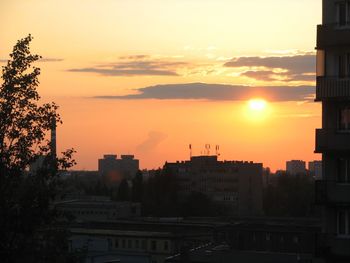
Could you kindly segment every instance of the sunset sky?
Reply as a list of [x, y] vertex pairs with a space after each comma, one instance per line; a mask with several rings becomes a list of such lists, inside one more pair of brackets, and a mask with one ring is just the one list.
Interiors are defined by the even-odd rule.
[[77, 164], [76, 169], [97, 169], [97, 159], [108, 153], [133, 154], [140, 160], [141, 168], [156, 168], [168, 161], [184, 160], [189, 158], [188, 144], [192, 144], [193, 155], [201, 155], [205, 144], [220, 145], [220, 160], [246, 160], [260, 162], [273, 170], [285, 168], [285, 161], [291, 159], [313, 160], [322, 158], [314, 153], [315, 129], [321, 126], [321, 105], [314, 102], [316, 25], [321, 23], [321, 0], [95, 0], [0, 0], [0, 65], [4, 65], [13, 46], [17, 40], [31, 33], [34, 38], [30, 49], [44, 58], [36, 64], [42, 69], [39, 90], [43, 101], [54, 101], [58, 103], [64, 123], [58, 129], [58, 150], [75, 147]]

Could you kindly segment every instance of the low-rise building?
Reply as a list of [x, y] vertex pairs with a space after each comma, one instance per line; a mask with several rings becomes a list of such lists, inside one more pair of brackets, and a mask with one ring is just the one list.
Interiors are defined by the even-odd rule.
[[113, 262], [138, 262], [163, 263], [167, 257], [179, 253], [184, 246], [192, 248], [212, 242], [214, 237], [214, 230], [218, 224], [210, 222], [197, 222], [187, 221], [180, 218], [159, 219], [155, 218], [144, 219], [140, 218], [133, 220], [119, 220], [115, 222], [99, 222], [81, 223], [73, 224], [70, 230], [70, 251], [75, 253], [84, 252], [86, 262], [105, 262], [109, 260], [114, 260]]
[[137, 217], [141, 215], [141, 207], [140, 203], [124, 202], [114, 202], [105, 198], [99, 197], [96, 199], [91, 198], [87, 199], [79, 199], [65, 200], [55, 203], [55, 208], [62, 214], [68, 215], [73, 217], [75, 221], [82, 222], [98, 221], [103, 222], [110, 221], [114, 221], [121, 218], [132, 218]]

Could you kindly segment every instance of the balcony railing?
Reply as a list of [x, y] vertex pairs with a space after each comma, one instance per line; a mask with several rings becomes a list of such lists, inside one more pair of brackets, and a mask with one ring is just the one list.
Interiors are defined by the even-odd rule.
[[319, 256], [327, 256], [325, 257], [338, 256], [349, 257], [350, 255], [350, 249], [349, 251], [350, 243], [350, 238], [344, 238], [338, 237], [336, 233], [319, 233], [316, 238], [316, 255]]
[[327, 47], [331, 47], [344, 46], [350, 45], [350, 25], [347, 24], [343, 25], [335, 24], [328, 24], [326, 25], [318, 25], [317, 28], [317, 49], [323, 49]]
[[330, 152], [342, 152], [349, 153], [350, 151], [350, 132], [343, 131], [331, 129], [316, 129], [316, 147], [315, 152], [317, 153]]
[[350, 101], [350, 78], [325, 77], [317, 77], [316, 97], [316, 101], [331, 99], [338, 99], [345, 100], [349, 99]]
[[350, 184], [345, 184], [334, 181], [318, 180], [320, 181], [315, 181], [315, 200], [316, 204], [323, 205], [339, 205], [344, 204], [349, 205], [350, 203]]

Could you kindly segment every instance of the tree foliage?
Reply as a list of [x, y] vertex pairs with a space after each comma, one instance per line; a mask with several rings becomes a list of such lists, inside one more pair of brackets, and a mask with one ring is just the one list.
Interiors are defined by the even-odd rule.
[[276, 184], [267, 186], [264, 192], [264, 197], [263, 201], [265, 214], [268, 216], [303, 217], [312, 216], [317, 216], [319, 212], [315, 206], [314, 199], [314, 182], [311, 176], [303, 175], [299, 175], [295, 176], [284, 174], [278, 177]]
[[[68, 150], [62, 154], [62, 158], [57, 158], [55, 152], [50, 152], [50, 142], [46, 138], [52, 126], [62, 122], [57, 112], [58, 106], [54, 103], [39, 104], [40, 97], [37, 91], [39, 80], [40, 69], [32, 65], [41, 56], [31, 54], [29, 45], [33, 37], [30, 35], [18, 41], [14, 47], [9, 60], [2, 70], [2, 83], [0, 89], [0, 211], [0, 250], [1, 262], [19, 262], [25, 258], [25, 262], [37, 262], [44, 261], [56, 262], [56, 255], [65, 253], [57, 250], [49, 256], [43, 252], [50, 250], [48, 246], [54, 243], [55, 235], [51, 236], [50, 243], [42, 239], [46, 236], [42, 233], [43, 228], [53, 230], [56, 217], [55, 211], [50, 208], [50, 203], [54, 198], [58, 188], [58, 170], [70, 167], [76, 163], [72, 159], [73, 149]], [[37, 160], [40, 156], [44, 156], [44, 162], [40, 169], [29, 175], [27, 171], [29, 165]]]

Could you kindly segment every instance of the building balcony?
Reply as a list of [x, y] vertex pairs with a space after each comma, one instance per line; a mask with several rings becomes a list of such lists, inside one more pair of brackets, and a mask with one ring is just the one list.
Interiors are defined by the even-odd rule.
[[349, 46], [350, 44], [350, 25], [339, 26], [338, 24], [329, 24], [327, 25], [318, 25], [317, 28], [317, 49], [323, 49], [332, 47]]
[[323, 205], [331, 206], [334, 205], [350, 205], [350, 184], [346, 184], [338, 183], [334, 181], [330, 181], [320, 180], [319, 181], [315, 181], [315, 199], [316, 204]]
[[350, 100], [350, 78], [325, 77], [317, 77], [316, 97], [315, 101], [330, 100]]
[[340, 131], [342, 130], [328, 129], [317, 129], [316, 132], [316, 147], [315, 152], [317, 153], [330, 152], [337, 152], [341, 153], [342, 152], [349, 153], [350, 151], [350, 132]]

